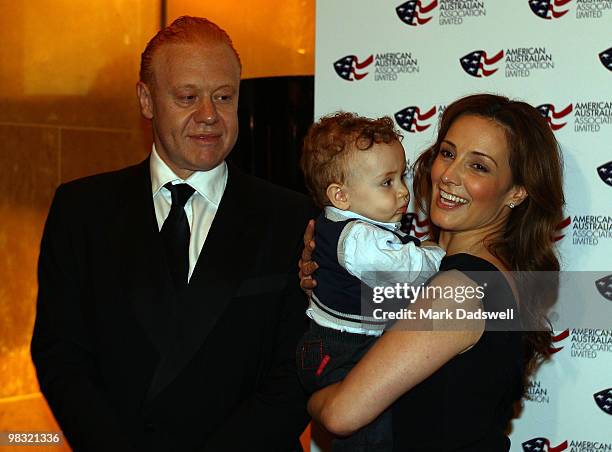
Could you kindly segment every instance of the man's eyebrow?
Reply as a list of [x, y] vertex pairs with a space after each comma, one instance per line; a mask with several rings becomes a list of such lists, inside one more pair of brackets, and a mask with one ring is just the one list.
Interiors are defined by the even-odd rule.
[[184, 84], [178, 85], [174, 88], [177, 89], [186, 89], [184, 88], [191, 89], [195, 89], [199, 88], [194, 84], [188, 83]]

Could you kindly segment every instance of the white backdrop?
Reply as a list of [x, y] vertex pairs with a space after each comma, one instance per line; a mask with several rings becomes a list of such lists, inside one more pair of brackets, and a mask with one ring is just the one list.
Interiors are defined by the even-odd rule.
[[[374, 117], [393, 116], [404, 132], [404, 146], [410, 162], [433, 140], [439, 116], [447, 104], [464, 95], [491, 91], [534, 104], [547, 117], [562, 148], [565, 164], [566, 221], [559, 226], [559, 249], [564, 270], [586, 272], [593, 285], [579, 298], [565, 290], [560, 303], [579, 303], [587, 298], [608, 313], [612, 307], [612, 122], [612, 0], [427, 0], [406, 2], [385, 0], [317, 0], [315, 95], [315, 117], [342, 109]], [[591, 329], [585, 324], [568, 325], [558, 320], [554, 358], [535, 376], [530, 389], [533, 401], [525, 401], [523, 414], [513, 422], [512, 451], [612, 451], [612, 331]], [[417, 234], [426, 227], [417, 226]]]

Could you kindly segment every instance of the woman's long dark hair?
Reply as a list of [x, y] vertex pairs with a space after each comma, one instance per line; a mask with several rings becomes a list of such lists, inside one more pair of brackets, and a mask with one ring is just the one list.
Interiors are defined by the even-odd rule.
[[[562, 182], [562, 162], [558, 144], [546, 121], [535, 108], [524, 102], [512, 101], [505, 97], [488, 94], [479, 94], [465, 97], [454, 102], [445, 109], [440, 122], [436, 142], [418, 157], [414, 165], [414, 192], [421, 211], [428, 213], [431, 203], [432, 192], [431, 169], [442, 142], [451, 126], [460, 116], [473, 115], [493, 120], [505, 129], [510, 151], [509, 160], [514, 185], [525, 187], [528, 196], [522, 203], [512, 209], [502, 234], [484, 242], [487, 249], [513, 271], [517, 283], [521, 315], [526, 331], [524, 337], [525, 380], [550, 353], [551, 339], [551, 328], [545, 313], [557, 299], [559, 262], [554, 248], [554, 235], [563, 214], [564, 198]], [[438, 239], [439, 230], [432, 224], [433, 239]]]

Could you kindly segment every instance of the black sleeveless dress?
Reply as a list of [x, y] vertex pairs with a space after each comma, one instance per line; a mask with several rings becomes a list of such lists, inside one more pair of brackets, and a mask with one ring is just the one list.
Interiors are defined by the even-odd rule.
[[[411, 452], [442, 452], [447, 451], [492, 452], [509, 451], [510, 441], [506, 434], [513, 412], [513, 403], [522, 396], [523, 361], [522, 354], [522, 333], [514, 331], [490, 331], [506, 329], [507, 325], [494, 324], [499, 321], [487, 320], [485, 331], [478, 342], [469, 350], [455, 357], [424, 381], [399, 398], [392, 407], [394, 442], [394, 451]], [[468, 254], [457, 254], [443, 258], [440, 270], [460, 270], [482, 287], [486, 284], [483, 306], [485, 311], [495, 311], [513, 307], [517, 318], [516, 302], [511, 289], [502, 273], [488, 261]]]

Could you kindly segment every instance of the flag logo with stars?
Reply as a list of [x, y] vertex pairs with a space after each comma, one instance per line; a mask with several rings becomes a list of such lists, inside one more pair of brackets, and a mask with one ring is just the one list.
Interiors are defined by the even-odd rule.
[[552, 238], [556, 242], [562, 239], [565, 235], [563, 232], [564, 229], [571, 224], [571, 218], [572, 217], [568, 216], [557, 225], [557, 235]]
[[564, 348], [564, 346], [556, 347], [557, 343], [562, 341], [569, 337], [570, 333], [569, 329], [567, 329], [557, 334], [552, 336], [552, 343], [550, 348], [549, 346], [549, 353], [554, 354], [560, 351]]
[[596, 281], [595, 284], [598, 291], [603, 297], [612, 302], [612, 274], [607, 276]]
[[602, 181], [607, 184], [607, 185], [612, 186], [612, 161], [611, 161], [602, 165], [597, 168], [598, 174]]
[[371, 55], [361, 62], [358, 59], [355, 55], [348, 55], [339, 59], [333, 64], [336, 72], [342, 79], [349, 81], [360, 80], [367, 76], [369, 72], [357, 72], [361, 71], [371, 64], [374, 60], [374, 56]]
[[522, 443], [522, 448], [524, 452], [560, 452], [568, 448], [568, 443], [569, 442], [565, 441], [557, 446], [551, 446], [550, 442], [547, 438], [541, 437], [537, 437]]
[[612, 388], [609, 388], [596, 393], [593, 395], [595, 402], [600, 409], [609, 415], [612, 415]]
[[430, 232], [430, 223], [429, 218], [426, 217], [420, 220], [418, 213], [411, 212], [406, 214], [402, 220], [402, 224], [401, 229], [402, 231], [419, 239], [429, 236]]
[[487, 77], [492, 75], [499, 69], [492, 66], [500, 61], [504, 57], [504, 52], [502, 49], [492, 57], [490, 59], [484, 50], [477, 50], [472, 52], [471, 52], [460, 58], [460, 62], [461, 66], [466, 73], [474, 77]]
[[396, 7], [396, 12], [401, 21], [408, 25], [412, 26], [423, 25], [430, 21], [433, 17], [424, 17], [424, 15], [430, 12], [438, 6], [438, 1], [436, 0], [431, 1], [427, 6], [424, 6], [420, 0], [412, 1], [408, 1]]
[[567, 124], [566, 122], [561, 123], [559, 120], [563, 118], [572, 112], [573, 108], [572, 104], [557, 112], [553, 104], [543, 104], [536, 107], [540, 113], [546, 120], [550, 127], [554, 131], [559, 130]]
[[436, 112], [436, 106], [431, 107], [428, 111], [421, 113], [420, 108], [416, 106], [409, 106], [397, 112], [394, 116], [399, 126], [404, 130], [410, 133], [421, 132], [429, 128], [431, 124], [423, 123], [433, 117]]
[[548, 20], [553, 19], [557, 19], [565, 15], [569, 10], [567, 9], [561, 9], [572, 0], [529, 0], [529, 5], [533, 13], [539, 17]]
[[604, 67], [611, 71], [612, 71], [612, 47], [608, 48], [610, 49], [605, 50], [599, 54], [599, 58]]

